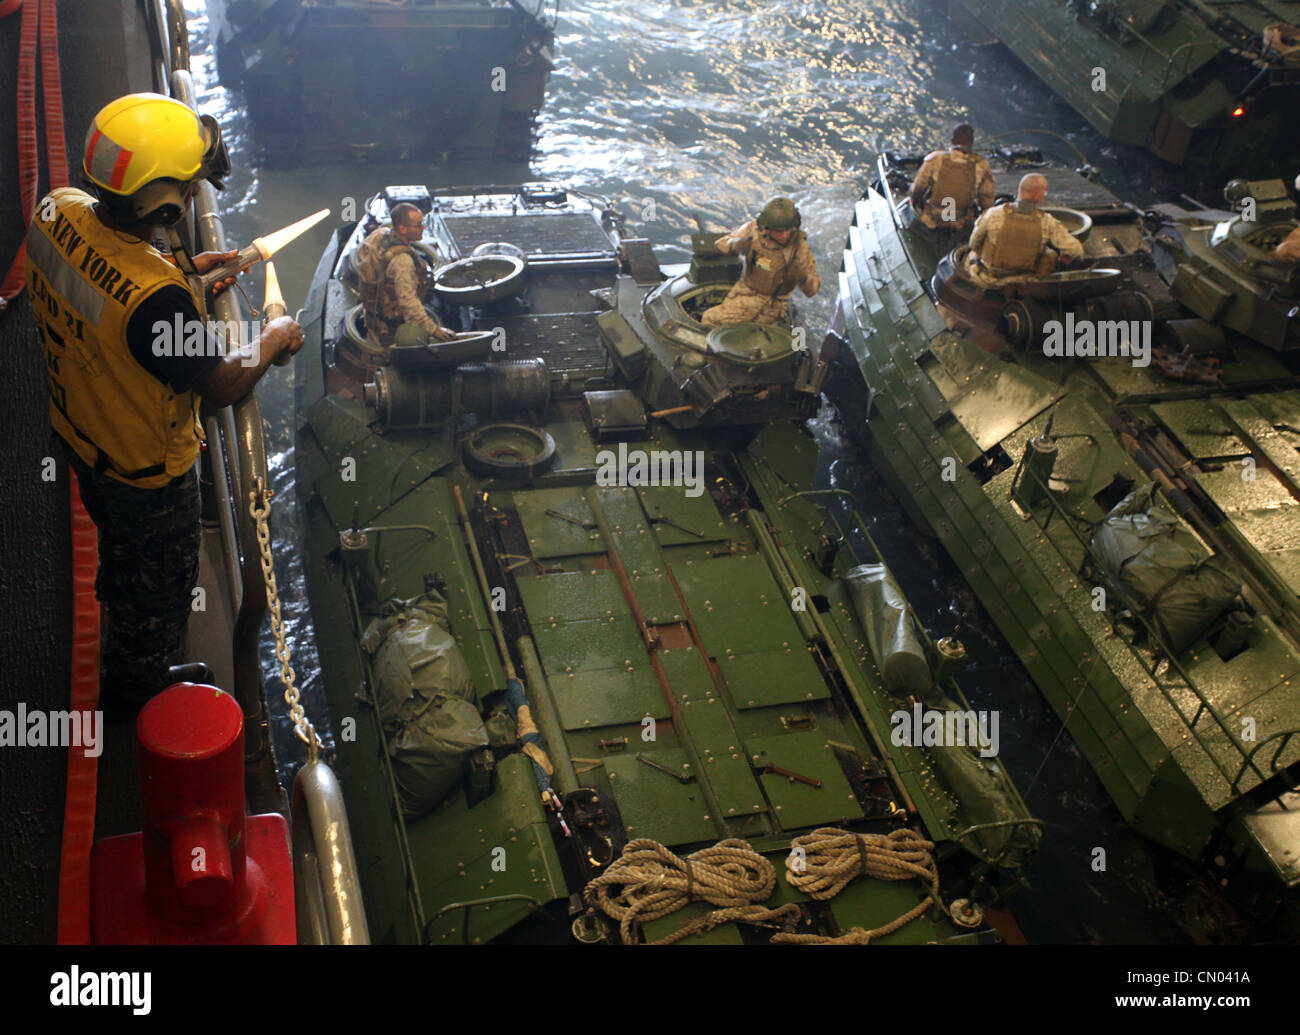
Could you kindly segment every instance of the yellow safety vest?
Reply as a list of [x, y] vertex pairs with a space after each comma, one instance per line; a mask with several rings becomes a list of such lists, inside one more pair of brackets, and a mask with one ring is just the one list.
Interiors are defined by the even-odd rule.
[[46, 201], [38, 209], [27, 236], [27, 285], [46, 350], [52, 425], [86, 464], [140, 489], [161, 487], [192, 468], [199, 450], [198, 397], [195, 392], [176, 393], [138, 363], [125, 340], [128, 322], [143, 299], [162, 286], [174, 284], [194, 295], [181, 271], [151, 245], [105, 227], [93, 212], [94, 198], [75, 188], [58, 188], [51, 192], [53, 219]]

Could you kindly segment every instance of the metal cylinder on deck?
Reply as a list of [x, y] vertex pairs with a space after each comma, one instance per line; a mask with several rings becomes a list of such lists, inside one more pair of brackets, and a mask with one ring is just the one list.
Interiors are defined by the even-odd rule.
[[489, 418], [508, 418], [523, 412], [542, 411], [548, 406], [550, 395], [550, 382], [545, 360], [539, 358], [489, 363], [464, 363], [455, 370], [461, 382], [461, 407]]
[[1047, 322], [1057, 317], [1049, 307], [1032, 298], [1021, 297], [1009, 301], [1004, 307], [998, 320], [998, 329], [1012, 346], [1018, 349], [1022, 349], [1042, 344], [1045, 334], [1044, 328]]
[[1154, 308], [1151, 299], [1143, 293], [1134, 291], [1127, 291], [1108, 294], [1082, 300], [1073, 305], [1076, 322], [1082, 321], [1105, 322], [1111, 321], [1132, 322], [1147, 322], [1153, 319]]
[[145, 878], [149, 899], [159, 910], [168, 911], [179, 905], [189, 909], [223, 909], [232, 906], [244, 884], [246, 864], [243, 711], [233, 697], [211, 686], [179, 683], [151, 699], [140, 713], [137, 725]]
[[524, 412], [544, 410], [550, 401], [549, 376], [544, 359], [539, 358], [489, 363], [465, 363], [450, 371], [401, 371], [391, 366], [376, 370], [375, 381], [365, 386], [365, 404], [376, 410], [381, 423], [390, 428], [436, 427], [446, 421], [458, 392], [460, 409], [488, 419], [512, 417]]
[[935, 680], [941, 687], [950, 679], [954, 678], [966, 665], [969, 659], [967, 651], [963, 643], [954, 637], [942, 637], [934, 643], [937, 657]]
[[1044, 436], [1035, 436], [1029, 440], [1019, 481], [1014, 496], [1017, 503], [1028, 509], [1047, 498], [1047, 488], [1058, 454], [1058, 446], [1055, 439]]

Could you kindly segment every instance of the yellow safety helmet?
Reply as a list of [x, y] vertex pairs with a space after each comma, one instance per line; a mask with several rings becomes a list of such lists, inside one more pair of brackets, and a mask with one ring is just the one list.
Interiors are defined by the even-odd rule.
[[156, 93], [136, 93], [119, 98], [98, 111], [86, 135], [83, 170], [102, 200], [121, 213], [143, 222], [172, 224], [184, 214], [186, 189], [191, 180], [208, 179], [219, 189], [230, 170], [228, 154], [215, 118], [200, 116], [183, 103]]

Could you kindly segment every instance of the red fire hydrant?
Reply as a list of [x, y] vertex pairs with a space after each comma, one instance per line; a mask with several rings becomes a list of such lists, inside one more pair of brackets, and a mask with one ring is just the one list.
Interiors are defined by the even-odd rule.
[[292, 862], [287, 824], [280, 814], [245, 816], [243, 712], [233, 697], [212, 686], [184, 683], [173, 685], [147, 703], [137, 720], [142, 832], [98, 841], [92, 852], [91, 937], [94, 944], [291, 944], [296, 942]]

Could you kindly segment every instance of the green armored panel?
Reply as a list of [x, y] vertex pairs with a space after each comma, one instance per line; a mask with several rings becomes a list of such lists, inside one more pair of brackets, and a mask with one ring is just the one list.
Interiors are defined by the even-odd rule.
[[615, 573], [609, 570], [551, 574], [517, 579], [517, 585], [526, 611], [534, 624], [569, 622], [587, 619], [602, 619], [630, 614]]
[[617, 549], [642, 615], [652, 625], [682, 620], [681, 603], [665, 573], [663, 559], [658, 542], [650, 527], [636, 492], [629, 488], [594, 489], [609, 521]]
[[718, 662], [735, 704], [739, 709], [756, 708], [830, 698], [830, 692], [819, 670], [803, 644], [796, 644], [784, 649], [741, 654], [727, 653], [718, 657]]
[[[717, 908], [706, 902], [697, 902], [689, 905], [668, 916], [641, 925], [646, 943], [668, 936], [699, 917], [707, 914]], [[733, 923], [728, 923], [687, 937], [674, 944], [687, 945], [716, 945], [739, 946], [745, 944], [739, 926]]]
[[680, 702], [697, 701], [716, 696], [716, 687], [706, 661], [694, 646], [660, 650], [658, 654], [664, 673], [675, 699]]
[[1244, 818], [1243, 825], [1247, 833], [1259, 846], [1285, 885], [1292, 888], [1300, 884], [1300, 838], [1300, 812], [1293, 808], [1285, 810], [1279, 802], [1272, 802]]
[[766, 805], [744, 751], [744, 745], [735, 729], [724, 703], [720, 698], [712, 697], [682, 703], [681, 710], [683, 722], [700, 759], [701, 777], [707, 780], [719, 805], [722, 820], [730, 820], [753, 816], [766, 811]]
[[586, 427], [580, 420], [546, 424], [546, 429], [552, 436], [556, 444], [555, 459], [550, 468], [551, 473], [573, 470], [592, 470], [596, 465], [596, 448]]
[[1255, 466], [1253, 481], [1243, 478], [1243, 466], [1230, 462], [1220, 470], [1203, 471], [1192, 476], [1224, 512], [1245, 540], [1293, 587], [1300, 586], [1300, 505], [1272, 471], [1262, 465]]
[[729, 652], [740, 654], [804, 646], [804, 640], [790, 610], [790, 604], [776, 583], [764, 559], [758, 555], [712, 558], [674, 566], [674, 572], [710, 656], [719, 658]]
[[[915, 907], [929, 887], [921, 880], [889, 881], [861, 877], [854, 880], [830, 902], [830, 907], [842, 932], [857, 927], [870, 931], [888, 925]], [[896, 931], [873, 940], [871, 945], [893, 945], [943, 943], [963, 936], [954, 936], [953, 926], [939, 907], [933, 907], [924, 914]]]
[[548, 682], [566, 731], [638, 723], [648, 714], [660, 720], [668, 717], [668, 708], [656, 675], [649, 666], [632, 669], [618, 668], [594, 669], [556, 675], [548, 674]]
[[1222, 412], [1214, 405], [1202, 400], [1184, 400], [1161, 403], [1152, 407], [1154, 413], [1191, 458], [1198, 460], [1240, 457], [1248, 453], [1249, 449]]
[[567, 671], [643, 667], [647, 664], [644, 643], [633, 619], [626, 614], [604, 619], [554, 623], [548, 625], [534, 624], [533, 631], [538, 651], [548, 674], [558, 675]]
[[706, 491], [697, 497], [687, 496], [681, 488], [669, 486], [637, 487], [644, 511], [649, 518], [667, 518], [676, 524], [654, 521], [653, 525], [658, 542], [665, 547], [683, 544], [720, 541], [730, 537], [732, 525], [722, 518], [711, 495]]
[[[672, 847], [717, 839], [717, 831], [706, 800], [696, 780], [685, 783], [662, 771], [640, 761], [632, 754], [606, 756], [605, 767], [628, 838], [648, 837]], [[657, 748], [642, 752], [660, 766], [685, 775], [690, 772], [685, 751], [677, 748]]]
[[582, 497], [569, 488], [518, 491], [513, 494], [513, 499], [534, 557], [546, 559], [604, 552], [600, 534], [596, 530], [594, 518]]
[[862, 810], [824, 733], [819, 730], [748, 739], [744, 745], [749, 761], [759, 767], [771, 764], [821, 783], [820, 787], [774, 772], [758, 774], [763, 790], [775, 811], [775, 819], [784, 831], [861, 819]]
[[646, 368], [646, 347], [622, 315], [616, 311], [609, 311], [596, 317], [596, 323], [602, 339], [618, 367], [630, 381], [635, 381]]
[[336, 528], [351, 527], [355, 505], [360, 504], [355, 517], [362, 526], [370, 524], [376, 515], [454, 460], [454, 454], [439, 440], [412, 438], [405, 442], [390, 440], [374, 434], [368, 430], [369, 413], [359, 403], [326, 397], [312, 409], [312, 427], [332, 467], [313, 483], [313, 487], [326, 507]]
[[[519, 922], [532, 908], [568, 894], [529, 760], [518, 754], [503, 758], [497, 766], [497, 786], [494, 793], [470, 809], [460, 791], [436, 810], [406, 825], [415, 874], [424, 903], [463, 903], [509, 895], [531, 899], [477, 905], [467, 913], [461, 908], [440, 911], [431, 907], [427, 920], [427, 941], [436, 944], [484, 943]], [[493, 869], [494, 849], [504, 849], [504, 869]]]

